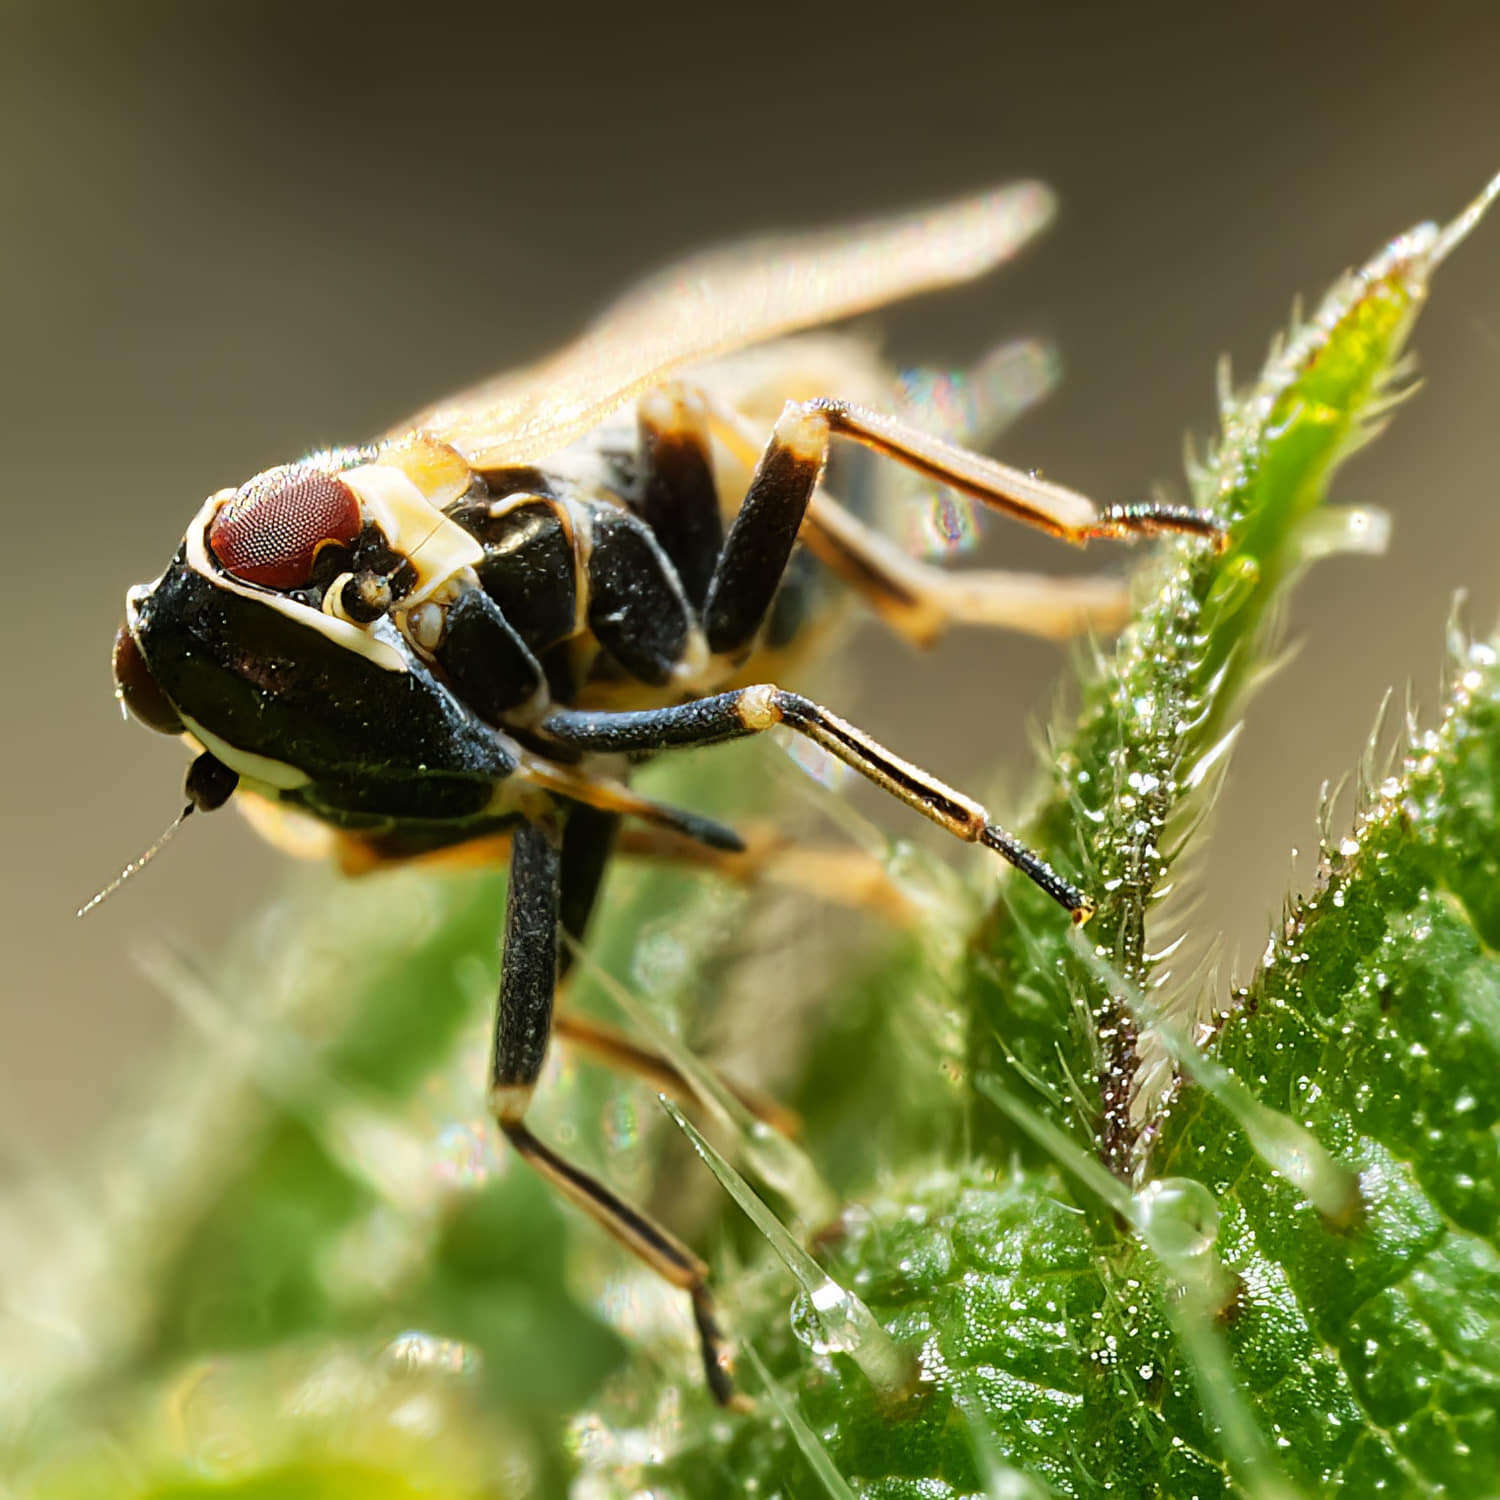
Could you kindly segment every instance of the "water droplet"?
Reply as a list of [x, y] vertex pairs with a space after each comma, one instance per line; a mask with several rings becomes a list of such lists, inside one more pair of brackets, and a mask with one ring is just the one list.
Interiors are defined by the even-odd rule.
[[1173, 1262], [1200, 1257], [1211, 1251], [1218, 1234], [1220, 1214], [1219, 1205], [1207, 1187], [1191, 1178], [1162, 1178], [1147, 1184], [1135, 1197], [1141, 1232], [1156, 1253]]

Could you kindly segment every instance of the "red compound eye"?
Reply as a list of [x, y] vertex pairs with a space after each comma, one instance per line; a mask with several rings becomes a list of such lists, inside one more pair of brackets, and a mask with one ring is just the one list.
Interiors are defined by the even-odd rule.
[[324, 542], [353, 543], [361, 529], [360, 507], [354, 492], [337, 477], [317, 470], [285, 468], [269, 471], [251, 480], [215, 515], [208, 532], [209, 548], [228, 573], [239, 579], [278, 590], [302, 587], [311, 580], [316, 553]]

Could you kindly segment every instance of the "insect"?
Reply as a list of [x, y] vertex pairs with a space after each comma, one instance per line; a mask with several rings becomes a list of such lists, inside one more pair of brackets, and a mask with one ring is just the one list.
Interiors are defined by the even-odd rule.
[[737, 849], [732, 829], [633, 793], [625, 778], [632, 757], [753, 735], [779, 724], [811, 741], [962, 840], [981, 843], [1014, 865], [1078, 921], [1092, 910], [1087, 896], [991, 819], [983, 807], [770, 677], [815, 632], [814, 579], [841, 579], [895, 629], [924, 643], [951, 619], [1016, 620], [1061, 635], [1086, 611], [1090, 581], [947, 573], [907, 555], [840, 502], [826, 464], [836, 438], [1071, 542], [1176, 531], [1215, 538], [1215, 522], [1199, 511], [1147, 503], [1100, 508], [1076, 492], [962, 448], [862, 399], [879, 388], [879, 365], [863, 344], [831, 334], [792, 336], [910, 294], [975, 277], [1010, 256], [1050, 215], [1047, 191], [1025, 183], [905, 217], [699, 256], [634, 291], [560, 354], [433, 406], [373, 443], [316, 453], [209, 496], [159, 579], [131, 589], [112, 659], [118, 696], [136, 718], [193, 746], [185, 812], [214, 810], [238, 793], [319, 820], [368, 861], [399, 860], [509, 835], [510, 867], [489, 1104], [503, 1134], [531, 1165], [691, 1300], [711, 1392], [727, 1403], [734, 1387], [702, 1260], [531, 1133], [525, 1117], [552, 1033], [554, 990], [587, 921], [622, 820], [641, 839]]

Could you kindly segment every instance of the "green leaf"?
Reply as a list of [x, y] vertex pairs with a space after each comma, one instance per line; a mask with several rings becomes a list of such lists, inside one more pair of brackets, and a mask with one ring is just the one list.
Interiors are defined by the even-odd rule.
[[[1369, 434], [1371, 421], [1395, 397], [1396, 361], [1434, 270], [1455, 236], [1426, 224], [1393, 242], [1360, 271], [1341, 279], [1311, 317], [1276, 344], [1256, 385], [1242, 398], [1221, 397], [1223, 436], [1209, 460], [1191, 474], [1195, 502], [1222, 518], [1230, 538], [1221, 554], [1202, 544], [1176, 543], [1140, 581], [1140, 609], [1113, 649], [1085, 667], [1075, 722], [1051, 733], [1051, 786], [1032, 823], [1032, 836], [1043, 848], [1072, 853], [1080, 882], [1099, 902], [1089, 933], [1130, 982], [1162, 984], [1149, 955], [1148, 927], [1161, 949], [1175, 937], [1153, 913], [1169, 869], [1202, 812], [1204, 783], [1222, 772], [1227, 726], [1275, 639], [1276, 602], [1327, 533], [1307, 529], [1335, 469]], [[976, 1069], [1001, 1071], [1087, 1145], [1097, 1136], [1113, 1169], [1129, 1174], [1152, 1119], [1137, 1020], [1085, 974], [1040, 894], [1013, 880], [977, 948], [970, 993]]]
[[[1263, 1098], [1297, 1119], [1359, 1177], [1359, 1214], [1347, 1225], [1326, 1223], [1252, 1150], [1237, 1122], [1212, 1095], [1191, 1089], [1172, 1113], [1158, 1155], [1160, 1171], [1198, 1176], [1214, 1190], [1226, 1216], [1220, 1244], [1242, 1283], [1230, 1342], [1249, 1346], [1258, 1380], [1278, 1379], [1289, 1396], [1316, 1360], [1361, 1439], [1349, 1483], [1369, 1464], [1418, 1492], [1481, 1493], [1500, 1471], [1500, 968], [1490, 942], [1495, 930], [1495, 864], [1500, 842], [1500, 673], [1492, 646], [1465, 649], [1454, 663], [1455, 686], [1441, 727], [1411, 740], [1403, 773], [1374, 788], [1352, 832], [1328, 853], [1327, 883], [1295, 908], [1219, 1039], [1216, 1055]], [[1295, 1319], [1304, 1347], [1267, 1362], [1263, 1327]]]

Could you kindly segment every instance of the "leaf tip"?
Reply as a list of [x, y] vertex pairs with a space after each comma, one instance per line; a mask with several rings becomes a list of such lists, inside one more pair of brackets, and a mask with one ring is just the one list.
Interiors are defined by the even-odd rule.
[[1440, 231], [1431, 251], [1430, 262], [1434, 265], [1439, 263], [1468, 236], [1483, 218], [1491, 206], [1500, 195], [1500, 172], [1496, 172], [1480, 193], [1450, 224]]

